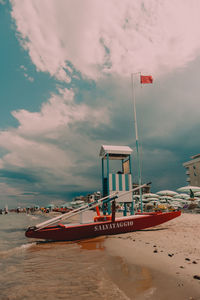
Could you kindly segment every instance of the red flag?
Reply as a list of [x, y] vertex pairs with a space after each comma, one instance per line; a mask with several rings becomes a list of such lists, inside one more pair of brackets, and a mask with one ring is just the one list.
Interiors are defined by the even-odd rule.
[[153, 77], [149, 75], [147, 76], [141, 75], [140, 79], [140, 83], [142, 84], [146, 84], [153, 83]]

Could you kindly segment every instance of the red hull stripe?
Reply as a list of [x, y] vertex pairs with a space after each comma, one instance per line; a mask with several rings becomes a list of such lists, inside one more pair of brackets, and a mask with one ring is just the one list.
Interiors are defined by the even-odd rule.
[[95, 237], [105, 235], [112, 235], [135, 231], [140, 230], [158, 225], [168, 221], [177, 217], [181, 215], [181, 211], [177, 211], [173, 212], [159, 213], [152, 214], [136, 215], [128, 217], [119, 218], [115, 220], [115, 222], [110, 221], [102, 222], [98, 222], [86, 224], [67, 226], [61, 224], [59, 225], [46, 227], [37, 231], [32, 229], [28, 229], [25, 233], [27, 237], [31, 238], [35, 238], [48, 240], [59, 241], [72, 241]]

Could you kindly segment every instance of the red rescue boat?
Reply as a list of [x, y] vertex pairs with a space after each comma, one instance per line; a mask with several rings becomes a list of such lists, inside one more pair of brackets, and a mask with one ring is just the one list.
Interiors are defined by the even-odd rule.
[[140, 214], [124, 217], [108, 220], [99, 222], [95, 222], [84, 224], [80, 224], [76, 225], [70, 224], [65, 225], [61, 224], [39, 228], [39, 229], [32, 227], [28, 228], [25, 234], [27, 238], [33, 238], [49, 240], [54, 241], [72, 241], [84, 239], [92, 238], [104, 235], [113, 235], [136, 231], [152, 227], [163, 223], [173, 219], [181, 215], [181, 211], [176, 211], [172, 212], [159, 212], [144, 214]]
[[[160, 212], [140, 213], [133, 215], [115, 218], [115, 199], [118, 198], [118, 192], [115, 193], [93, 202], [85, 205], [72, 211], [62, 215], [46, 221], [35, 226], [28, 228], [25, 233], [26, 237], [31, 238], [43, 239], [53, 241], [73, 241], [107, 235], [113, 235], [136, 231], [148, 228], [159, 225], [163, 223], [171, 220], [181, 215], [181, 211], [165, 212]], [[82, 224], [61, 224], [60, 221], [65, 220], [71, 217], [89, 210], [94, 209], [95, 207], [97, 211], [97, 215], [93, 221]], [[99, 206], [108, 202], [112, 202], [112, 215], [100, 215]], [[135, 191], [147, 185], [148, 184], [144, 184], [130, 191], [124, 193], [123, 195], [130, 192]]]

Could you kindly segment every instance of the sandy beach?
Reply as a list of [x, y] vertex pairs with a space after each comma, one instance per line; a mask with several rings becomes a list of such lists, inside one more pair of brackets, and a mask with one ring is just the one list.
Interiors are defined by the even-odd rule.
[[140, 268], [141, 278], [138, 282], [137, 289], [126, 285], [125, 277], [120, 287], [124, 291], [129, 299], [156, 299], [160, 300], [175, 299], [200, 299], [200, 214], [183, 213], [181, 216], [169, 222], [153, 228], [136, 232], [123, 234], [107, 238], [105, 243], [106, 247], [110, 254], [119, 257], [123, 266], [128, 280], [130, 281], [131, 271], [131, 265]]

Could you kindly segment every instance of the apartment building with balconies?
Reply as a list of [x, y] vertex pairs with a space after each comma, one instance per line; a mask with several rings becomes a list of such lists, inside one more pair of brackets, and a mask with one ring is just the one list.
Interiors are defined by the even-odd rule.
[[192, 156], [190, 161], [183, 163], [183, 165], [186, 169], [187, 181], [189, 185], [196, 186], [200, 186], [200, 154], [198, 154], [193, 156]]

